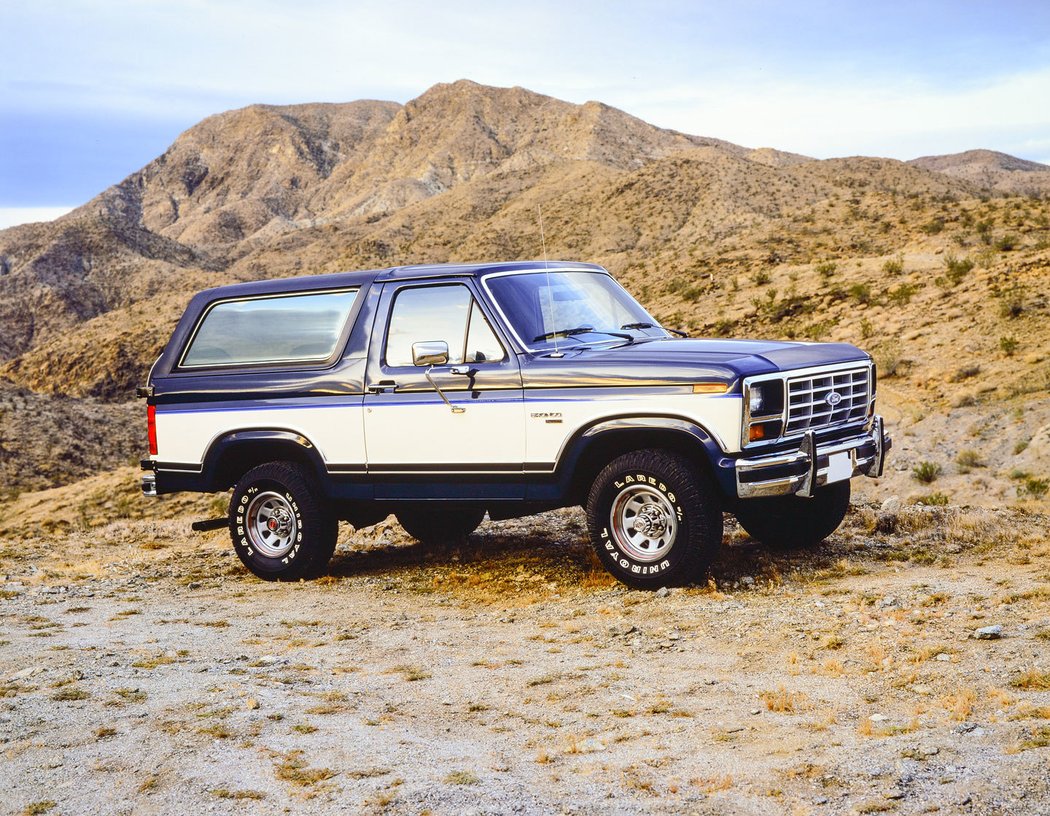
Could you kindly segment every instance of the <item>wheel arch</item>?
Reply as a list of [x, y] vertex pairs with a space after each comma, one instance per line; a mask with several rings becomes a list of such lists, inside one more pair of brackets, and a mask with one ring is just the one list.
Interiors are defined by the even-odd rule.
[[585, 498], [592, 482], [603, 467], [618, 456], [633, 450], [656, 448], [670, 450], [686, 456], [717, 482], [718, 469], [713, 463], [723, 454], [712, 434], [701, 425], [685, 418], [672, 416], [624, 416], [603, 419], [579, 431], [567, 445], [559, 467], [567, 481], [570, 503], [578, 504]]
[[304, 465], [321, 483], [327, 472], [322, 456], [309, 439], [298, 432], [285, 429], [250, 429], [231, 432], [216, 438], [211, 444], [205, 457], [204, 473], [206, 481], [213, 492], [231, 488], [251, 468], [269, 461], [292, 461]]

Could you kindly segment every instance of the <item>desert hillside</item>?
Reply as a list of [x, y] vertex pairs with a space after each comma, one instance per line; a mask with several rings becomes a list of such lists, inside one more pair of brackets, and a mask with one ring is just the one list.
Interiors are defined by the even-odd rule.
[[[63, 218], [0, 231], [0, 436], [6, 446], [2, 467], [7, 493], [61, 483], [133, 460], [139, 452], [138, 409], [124, 406], [159, 352], [186, 301], [198, 289], [228, 281], [420, 262], [540, 257], [537, 210], [542, 209], [549, 256], [603, 262], [665, 323], [702, 335], [848, 340], [873, 350], [880, 364], [882, 404], [898, 442], [890, 472], [876, 490], [922, 501], [1046, 507], [1050, 470], [1050, 167], [983, 150], [903, 162], [866, 156], [823, 160], [660, 129], [598, 102], [576, 105], [517, 88], [493, 88], [462, 81], [434, 87], [405, 105], [376, 101], [279, 107], [259, 105], [210, 117], [182, 134], [162, 156]], [[54, 464], [56, 452], [74, 447], [75, 426], [61, 419], [71, 411], [111, 422], [114, 442]], [[54, 433], [26, 435], [29, 411]]]

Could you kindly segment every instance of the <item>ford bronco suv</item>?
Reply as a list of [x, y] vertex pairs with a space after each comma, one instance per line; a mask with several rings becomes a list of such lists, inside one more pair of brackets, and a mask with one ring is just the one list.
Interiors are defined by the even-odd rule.
[[852, 345], [684, 338], [663, 328], [599, 265], [552, 261], [404, 267], [228, 285], [195, 295], [139, 394], [147, 399], [150, 457], [143, 461], [142, 491], [151, 496], [181, 491], [232, 492], [228, 518], [198, 524], [229, 527], [234, 548], [249, 570], [264, 579], [297, 579], [321, 575], [334, 551], [339, 519], [364, 528], [394, 514], [408, 533], [426, 543], [469, 535], [487, 514], [494, 520], [525, 516], [553, 508], [582, 505], [597, 555], [615, 577], [632, 587], [655, 588], [699, 579], [720, 549], [724, 512], [734, 513], [748, 534], [771, 546], [802, 546], [819, 542], [837, 528], [849, 507], [851, 477], [880, 477], [890, 441], [875, 410], [876, 371], [870, 356]]

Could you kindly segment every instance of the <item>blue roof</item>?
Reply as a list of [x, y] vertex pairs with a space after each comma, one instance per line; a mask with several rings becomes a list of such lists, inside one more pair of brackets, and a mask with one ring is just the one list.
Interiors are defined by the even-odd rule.
[[543, 261], [524, 261], [456, 264], [437, 264], [402, 266], [378, 269], [267, 279], [226, 285], [206, 290], [198, 294], [195, 300], [210, 302], [221, 298], [260, 295], [278, 292], [282, 293], [326, 289], [367, 286], [374, 282], [456, 276], [481, 276], [498, 272], [521, 271], [542, 271], [546, 269], [575, 269], [591, 271], [604, 271], [600, 265], [559, 260]]
[[556, 260], [545, 261], [530, 260], [532, 261], [517, 261], [461, 264], [434, 264], [395, 267], [380, 271], [375, 279], [381, 281], [396, 280], [442, 276], [481, 276], [498, 272], [523, 271], [543, 271], [547, 269], [576, 269], [592, 271], [605, 271], [599, 266], [594, 264]]

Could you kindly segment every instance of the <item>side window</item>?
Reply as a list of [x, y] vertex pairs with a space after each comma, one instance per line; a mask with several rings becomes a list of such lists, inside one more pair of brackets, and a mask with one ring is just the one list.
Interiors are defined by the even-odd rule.
[[358, 289], [344, 291], [272, 296], [216, 303], [207, 311], [194, 334], [180, 364], [185, 368], [242, 365], [257, 365], [326, 360], [334, 353]]
[[404, 288], [395, 296], [387, 332], [385, 355], [385, 365], [392, 367], [413, 366], [412, 345], [417, 342], [434, 341], [445, 341], [449, 348], [449, 365], [458, 365], [467, 362], [491, 362], [503, 360], [505, 356], [503, 349], [467, 287], [459, 284]]

